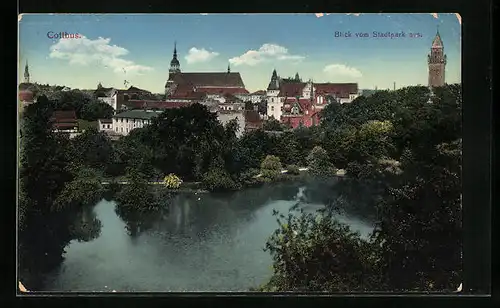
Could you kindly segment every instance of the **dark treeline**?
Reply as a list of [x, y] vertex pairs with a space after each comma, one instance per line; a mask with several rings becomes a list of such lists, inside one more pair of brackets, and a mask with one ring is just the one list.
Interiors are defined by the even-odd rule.
[[[71, 239], [88, 240], [99, 234], [99, 221], [91, 217], [85, 218], [90, 224], [76, 224], [73, 209], [96, 203], [103, 195], [102, 178], [126, 177], [132, 184], [116, 193], [117, 212], [126, 222], [131, 236], [149, 226], [141, 226], [141, 215], [149, 215], [165, 208], [169, 196], [158, 192], [146, 181], [174, 174], [186, 182], [200, 182], [211, 191], [237, 190], [248, 185], [280, 179], [282, 167], [298, 174], [298, 167], [309, 167], [309, 173], [314, 176], [331, 177], [338, 167], [346, 170], [348, 176], [334, 188], [331, 184], [320, 189], [332, 189], [331, 207], [362, 205], [373, 209], [378, 224], [371, 240], [363, 240], [330, 218], [331, 212], [325, 212], [322, 219], [305, 214], [280, 216], [281, 228], [271, 237], [267, 245], [274, 259], [274, 276], [262, 290], [314, 290], [323, 291], [396, 290], [432, 290], [455, 289], [460, 282], [461, 256], [460, 196], [461, 190], [461, 85], [450, 85], [435, 90], [433, 97], [425, 87], [410, 87], [395, 91], [381, 91], [369, 97], [360, 97], [350, 104], [331, 103], [323, 110], [321, 126], [289, 130], [271, 121], [266, 128], [280, 133], [256, 130], [236, 139], [237, 122], [222, 126], [215, 115], [198, 103], [186, 108], [166, 110], [154, 119], [151, 125], [134, 130], [114, 143], [104, 133], [91, 129], [71, 140], [51, 132], [50, 115], [61, 104], [41, 96], [37, 103], [27, 107], [22, 119], [20, 217], [21, 267], [25, 269], [48, 264], [46, 254], [57, 256], [60, 262], [64, 247]], [[30, 255], [32, 259], [23, 259], [22, 255]], [[341, 187], [343, 193], [334, 192]]]

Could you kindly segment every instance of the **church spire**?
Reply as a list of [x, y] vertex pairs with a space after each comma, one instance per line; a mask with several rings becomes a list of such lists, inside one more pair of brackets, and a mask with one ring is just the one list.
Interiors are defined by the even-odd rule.
[[30, 78], [29, 69], [28, 62], [26, 59], [25, 70], [24, 75], [24, 79], [25, 83], [30, 83]]
[[179, 73], [180, 71], [180, 64], [177, 58], [177, 51], [176, 46], [176, 42], [175, 40], [174, 45], [173, 57], [170, 63], [170, 67], [169, 72], [171, 74]]
[[227, 71], [227, 73], [230, 73], [230, 64], [228, 64]]
[[439, 24], [437, 27], [437, 31], [434, 39], [432, 43], [432, 48], [442, 48], [444, 47], [443, 44], [439, 31]]

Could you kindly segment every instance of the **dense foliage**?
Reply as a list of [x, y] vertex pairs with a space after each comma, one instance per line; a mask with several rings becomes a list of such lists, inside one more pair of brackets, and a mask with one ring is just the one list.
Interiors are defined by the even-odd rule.
[[[360, 97], [351, 104], [342, 105], [334, 103], [326, 107], [322, 115], [322, 137], [320, 143], [328, 155], [316, 148], [317, 155], [309, 158], [327, 157], [333, 165], [347, 169], [348, 178], [344, 182], [355, 190], [348, 197], [361, 194], [365, 201], [377, 209], [375, 230], [370, 239], [362, 238], [336, 222], [330, 211], [317, 216], [291, 213], [288, 217], [279, 217], [280, 227], [266, 244], [274, 259], [274, 276], [261, 290], [274, 291], [304, 290], [327, 291], [399, 290], [422, 291], [454, 291], [461, 282], [461, 263], [462, 240], [461, 215], [461, 92], [460, 85], [448, 85], [442, 88], [435, 89], [433, 95], [425, 87], [410, 87], [395, 91], [377, 92], [368, 98]], [[360, 192], [372, 191], [368, 195]]]
[[[78, 115], [92, 120], [92, 98], [80, 91], [60, 92], [49, 99], [41, 94], [36, 103], [26, 107], [22, 121], [19, 215], [21, 255], [40, 255], [38, 260], [21, 258], [21, 267], [28, 268], [48, 262], [45, 253], [61, 257], [65, 245], [72, 239], [89, 240], [99, 235], [100, 223], [86, 205], [95, 204], [103, 192], [102, 179], [123, 176], [129, 183], [120, 187], [116, 196], [118, 213], [126, 222], [131, 236], [149, 228], [141, 217], [166, 212], [172, 196], [147, 182], [163, 180], [169, 173], [188, 182], [201, 182], [209, 191], [228, 191], [281, 178], [281, 171], [286, 165], [290, 174], [299, 174], [299, 167], [309, 167], [309, 173], [317, 177], [332, 177], [338, 168], [346, 170], [348, 176], [334, 186], [321, 186], [321, 191], [331, 189], [332, 197], [324, 202], [330, 205], [327, 211], [313, 215], [295, 212], [279, 217], [280, 227], [266, 245], [274, 260], [274, 276], [262, 289], [279, 291], [302, 290], [325, 291], [408, 290], [452, 290], [460, 284], [461, 266], [461, 85], [448, 85], [430, 93], [427, 87], [410, 87], [394, 91], [380, 91], [368, 97], [360, 97], [350, 104], [339, 104], [333, 100], [321, 113], [321, 126], [286, 130], [275, 122], [269, 122], [264, 129], [246, 133], [240, 138], [236, 138], [237, 123], [233, 121], [223, 126], [207, 108], [198, 104], [183, 108], [166, 110], [153, 120], [151, 125], [133, 130], [130, 134], [113, 143], [105, 134], [92, 129], [73, 139], [52, 133], [49, 119], [55, 108], [75, 108]], [[362, 238], [335, 220], [336, 207], [368, 208], [373, 211], [377, 227], [370, 238]], [[172, 175], [169, 185], [174, 189], [178, 182]], [[82, 209], [72, 215], [71, 209]]]

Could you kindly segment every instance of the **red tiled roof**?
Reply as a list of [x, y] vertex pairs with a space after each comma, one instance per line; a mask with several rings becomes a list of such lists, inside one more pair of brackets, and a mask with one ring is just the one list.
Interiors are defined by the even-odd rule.
[[60, 111], [54, 111], [52, 115], [52, 117], [55, 121], [60, 122], [76, 121], [77, 120], [76, 113], [74, 110], [68, 111], [58, 110]]
[[194, 103], [192, 102], [182, 102], [162, 101], [134, 100], [130, 100], [124, 103], [124, 104], [130, 108], [140, 109], [144, 108], [148, 108], [150, 109], [154, 108], [161, 109], [165, 109], [180, 108], [189, 106]]
[[314, 85], [316, 91], [316, 95], [336, 95], [337, 97], [348, 98], [350, 94], [354, 94], [358, 92], [358, 83], [320, 83]]
[[188, 84], [180, 84], [176, 86], [174, 93], [172, 93], [170, 97], [185, 97], [189, 94], [193, 93], [194, 92], [194, 88], [192, 85]]
[[234, 95], [239, 94], [247, 94], [249, 93], [245, 88], [241, 87], [197, 87], [197, 92], [202, 92], [210, 95], [211, 93], [212, 95], [219, 94], [221, 95], [228, 94]]
[[71, 128], [76, 128], [78, 127], [78, 123], [76, 122], [66, 122], [62, 123], [60, 122], [56, 122], [58, 123], [54, 123], [54, 128], [58, 129]]
[[234, 72], [226, 73], [228, 72], [198, 72], [196, 73], [179, 73], [174, 76], [174, 81], [178, 84], [190, 84], [196, 87], [210, 86], [217, 87], [236, 87], [243, 88], [245, 87], [242, 79], [240, 73]]
[[280, 92], [277, 96], [286, 97], [293, 97], [300, 96], [302, 95], [302, 91], [306, 85], [305, 83], [299, 83], [301, 82], [296, 83], [294, 82], [292, 83], [283, 83], [280, 87]]

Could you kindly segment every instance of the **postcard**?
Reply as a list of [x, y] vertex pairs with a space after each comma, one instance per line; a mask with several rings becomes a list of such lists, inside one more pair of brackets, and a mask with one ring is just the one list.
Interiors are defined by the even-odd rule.
[[462, 290], [462, 164], [461, 18], [457, 13], [319, 14], [23, 14], [19, 16], [18, 101], [19, 152], [18, 215], [18, 283], [21, 294], [47, 292], [435, 292], [451, 293]]

